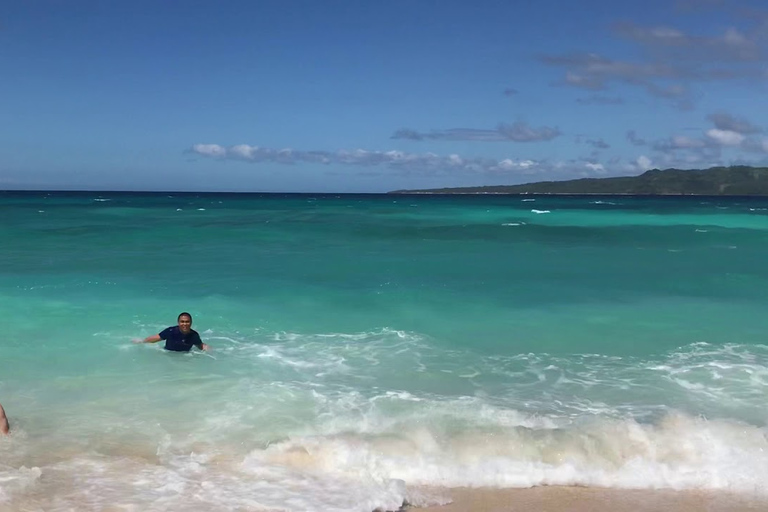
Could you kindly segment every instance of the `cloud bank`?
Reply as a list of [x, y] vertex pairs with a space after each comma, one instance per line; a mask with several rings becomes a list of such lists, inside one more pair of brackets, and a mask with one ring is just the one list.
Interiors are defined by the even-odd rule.
[[[546, 65], [562, 68], [565, 75], [555, 84], [592, 91], [605, 91], [618, 84], [641, 88], [651, 96], [668, 100], [680, 109], [691, 109], [696, 98], [695, 85], [706, 82], [727, 81], [762, 82], [768, 77], [768, 48], [766, 44], [768, 33], [765, 22], [751, 29], [739, 29], [726, 26], [720, 33], [712, 35], [692, 34], [672, 26], [642, 26], [632, 23], [621, 23], [613, 25], [613, 34], [620, 40], [631, 43], [637, 49], [632, 60], [587, 52], [542, 55], [538, 59]], [[714, 0], [688, 0], [687, 7], [694, 10], [705, 6], [711, 8], [727, 4]]]
[[523, 122], [517, 122], [513, 124], [500, 123], [494, 130], [461, 128], [442, 130], [434, 130], [430, 132], [420, 132], [406, 128], [396, 131], [390, 138], [395, 139], [401, 139], [421, 141], [426, 140], [459, 141], [510, 142], [536, 142], [552, 140], [562, 134], [557, 127], [545, 127], [534, 128]]
[[406, 175], [437, 176], [450, 176], [463, 175], [470, 182], [479, 178], [499, 180], [510, 184], [537, 181], [570, 179], [611, 175], [634, 175], [649, 169], [651, 160], [642, 155], [626, 160], [615, 157], [604, 163], [599, 162], [594, 156], [557, 161], [507, 158], [501, 160], [481, 157], [466, 158], [456, 154], [442, 155], [431, 153], [416, 154], [399, 151], [371, 151], [362, 149], [330, 151], [300, 151], [292, 149], [274, 149], [242, 144], [229, 147], [216, 144], [195, 144], [185, 152], [220, 161], [237, 161], [255, 164], [264, 163], [274, 163], [287, 165], [308, 164], [320, 164], [332, 167], [344, 166], [357, 167], [359, 175], [374, 175], [373, 168], [383, 168], [390, 172]]
[[[713, 126], [702, 130], [698, 136], [681, 135], [677, 134], [650, 142], [640, 138], [635, 131], [627, 131], [627, 140], [637, 146], [648, 146], [655, 154], [655, 160], [664, 166], [698, 166], [727, 165], [737, 163], [757, 165], [764, 161], [768, 155], [768, 137], [764, 136], [765, 130], [745, 119], [721, 112], [706, 116]], [[747, 160], [752, 154], [752, 161]], [[723, 155], [731, 155], [726, 159]], [[735, 159], [733, 155], [739, 155]]]
[[187, 152], [205, 157], [223, 160], [232, 160], [255, 163], [277, 163], [289, 165], [304, 163], [331, 165], [343, 165], [363, 167], [383, 166], [394, 170], [433, 173], [455, 172], [480, 173], [516, 173], [530, 175], [550, 170], [550, 166], [545, 162], [526, 159], [518, 160], [509, 158], [500, 160], [485, 158], [464, 158], [456, 154], [442, 156], [432, 153], [417, 154], [400, 151], [371, 151], [362, 149], [330, 151], [301, 151], [290, 149], [275, 149], [243, 144], [226, 147], [216, 144], [195, 144]]

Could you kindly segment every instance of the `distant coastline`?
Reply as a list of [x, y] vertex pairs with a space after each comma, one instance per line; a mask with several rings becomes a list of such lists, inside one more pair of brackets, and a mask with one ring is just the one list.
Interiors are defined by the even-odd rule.
[[505, 185], [392, 191], [391, 194], [531, 194], [574, 195], [659, 195], [680, 196], [689, 195], [712, 196], [768, 196], [768, 167], [736, 166], [704, 169], [684, 170], [671, 168], [663, 170], [656, 169], [650, 170], [638, 176], [595, 178], [584, 178], [571, 180], [538, 182], [516, 185]]

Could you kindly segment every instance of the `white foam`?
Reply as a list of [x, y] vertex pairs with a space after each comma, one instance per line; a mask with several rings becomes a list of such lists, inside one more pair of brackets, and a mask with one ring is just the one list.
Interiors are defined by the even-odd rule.
[[10, 502], [13, 497], [27, 491], [37, 483], [40, 478], [42, 473], [39, 467], [28, 468], [24, 466], [16, 469], [0, 464], [0, 504]]
[[531, 212], [537, 214], [546, 214], [551, 213], [550, 210], [542, 210], [532, 209]]
[[329, 478], [372, 478], [377, 481], [402, 480], [408, 485], [523, 487], [538, 485], [578, 485], [629, 488], [712, 489], [748, 492], [766, 492], [763, 477], [768, 471], [768, 445], [766, 429], [730, 422], [714, 422], [674, 413], [655, 425], [643, 425], [630, 420], [598, 420], [575, 423], [567, 428], [550, 429], [519, 427], [484, 430], [447, 431], [411, 424], [374, 436], [363, 436], [352, 433], [318, 437], [299, 437], [270, 445], [268, 449], [253, 451], [244, 464], [252, 470], [265, 466], [284, 468]]
[[[765, 493], [768, 470], [768, 418], [764, 406], [768, 385], [768, 346], [691, 344], [654, 359], [589, 354], [561, 356], [542, 353], [485, 356], [471, 351], [449, 350], [416, 333], [389, 328], [349, 333], [223, 332], [206, 330], [222, 365], [194, 357], [163, 357], [141, 350], [131, 351], [136, 370], [111, 382], [100, 373], [59, 378], [49, 391], [77, 389], [78, 401], [66, 403], [66, 415], [55, 409], [37, 412], [42, 427], [35, 436], [0, 441], [0, 478], [1, 498], [10, 509], [77, 510], [253, 510], [368, 512], [377, 508], [396, 510], [405, 501], [424, 505], [444, 503], [444, 497], [419, 493], [423, 486], [469, 486], [522, 487], [553, 484], [633, 488], [708, 489]], [[33, 459], [44, 478], [23, 479], [21, 465]], [[125, 345], [124, 334], [98, 333], [103, 336]], [[137, 323], [139, 331], [157, 332], [156, 326]]]
[[[102, 510], [108, 506], [133, 510], [179, 510], [183, 509], [369, 512], [376, 509], [396, 510], [405, 502], [427, 505], [445, 503], [444, 498], [410, 492], [423, 486], [461, 486], [524, 487], [539, 485], [573, 485], [624, 488], [712, 489], [765, 494], [764, 475], [768, 474], [768, 430], [733, 420], [709, 420], [673, 412], [652, 423], [593, 415], [568, 416], [531, 414], [492, 404], [480, 397], [439, 398], [388, 389], [367, 399], [362, 393], [329, 388], [305, 394], [301, 385], [285, 383], [253, 389], [248, 402], [238, 402], [223, 393], [219, 401], [227, 406], [197, 420], [180, 406], [169, 412], [171, 422], [145, 424], [134, 416], [122, 430], [112, 427], [84, 425], [87, 448], [64, 443], [60, 450], [36, 454], [35, 458], [51, 460], [34, 473], [0, 466], [0, 496], [15, 510], [28, 500], [45, 510]], [[305, 407], [279, 409], [282, 400], [303, 402]], [[31, 489], [44, 474], [45, 492]], [[199, 389], [187, 386], [185, 392], [199, 396]], [[280, 436], [264, 443], [270, 431]], [[234, 397], [247, 391], [240, 383]]]

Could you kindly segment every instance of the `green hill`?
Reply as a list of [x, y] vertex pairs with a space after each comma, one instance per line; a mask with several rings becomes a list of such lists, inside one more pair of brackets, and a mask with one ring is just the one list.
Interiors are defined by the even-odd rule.
[[657, 169], [650, 170], [638, 176], [624, 177], [588, 178], [563, 181], [549, 181], [515, 185], [508, 185], [417, 190], [401, 190], [390, 192], [394, 194], [420, 193], [427, 194], [596, 194], [615, 195], [619, 194], [634, 195], [696, 195], [719, 196], [768, 196], [768, 167], [733, 166], [731, 167], [715, 167], [703, 170]]

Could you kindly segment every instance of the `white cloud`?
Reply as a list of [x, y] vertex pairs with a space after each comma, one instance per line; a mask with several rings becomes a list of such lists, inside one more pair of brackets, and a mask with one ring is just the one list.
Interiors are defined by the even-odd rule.
[[724, 146], [738, 146], [745, 140], [746, 136], [731, 130], [723, 130], [714, 128], [707, 131], [706, 135], [711, 139], [717, 143]]
[[517, 161], [510, 159], [505, 159], [497, 163], [496, 169], [503, 171], [522, 170], [526, 170], [531, 169], [536, 167], [537, 163], [531, 160], [523, 160]]
[[227, 149], [222, 146], [215, 144], [197, 144], [192, 147], [192, 151], [201, 155], [211, 157], [225, 157], [227, 154]]
[[602, 164], [598, 163], [585, 163], [585, 167], [586, 167], [595, 172], [601, 172], [599, 173], [605, 172], [605, 168]]
[[[195, 144], [188, 152], [219, 160], [232, 160], [257, 164], [281, 164], [285, 165], [318, 164], [359, 168], [356, 172], [372, 173], [374, 168], [382, 168], [398, 174], [419, 174], [429, 176], [464, 175], [470, 180], [483, 176], [492, 176], [506, 180], [510, 183], [543, 180], [565, 180], [583, 176], [637, 175], [655, 167], [675, 166], [685, 168], [729, 164], [720, 158], [721, 146], [708, 138], [694, 139], [678, 136], [651, 146], [657, 152], [650, 157], [644, 154], [632, 159], [616, 157], [603, 161], [597, 159], [593, 156], [567, 160], [539, 160], [515, 158], [496, 159], [483, 157], [466, 157], [456, 154], [410, 153], [399, 150], [378, 151], [362, 149], [342, 149], [335, 151], [304, 151], [287, 148], [279, 150], [242, 144], [228, 147], [212, 144]], [[743, 150], [764, 154], [768, 153], [768, 137], [747, 139], [741, 146]]]
[[708, 115], [707, 119], [713, 123], [714, 127], [703, 132], [700, 137], [692, 137], [677, 135], [654, 142], [650, 147], [659, 153], [655, 157], [664, 164], [683, 165], [696, 164], [700, 166], [713, 165], [724, 165], [738, 160], [723, 161], [722, 154], [724, 150], [735, 150], [750, 153], [765, 153], [763, 142], [766, 138], [756, 136], [766, 130], [742, 118], [723, 112]]
[[513, 173], [530, 174], [550, 171], [552, 166], [544, 162], [527, 159], [514, 159], [508, 158], [500, 160], [485, 158], [464, 158], [457, 154], [442, 156], [431, 152], [420, 154], [403, 152], [398, 150], [382, 151], [373, 151], [362, 149], [347, 150], [343, 149], [334, 152], [324, 151], [300, 151], [288, 148], [279, 150], [242, 144], [226, 147], [215, 144], [194, 144], [189, 151], [201, 156], [220, 159], [229, 159], [257, 163], [268, 162], [286, 164], [308, 163], [333, 164], [356, 166], [382, 166], [407, 171], [441, 172], [446, 170], [475, 173]]
[[461, 166], [464, 164], [464, 160], [458, 155], [456, 154], [452, 154], [448, 156], [448, 162], [453, 166]]
[[253, 152], [258, 150], [258, 148], [253, 148], [247, 145], [238, 145], [234, 146], [229, 150], [232, 155], [236, 157], [240, 157], [247, 160], [251, 158]]

